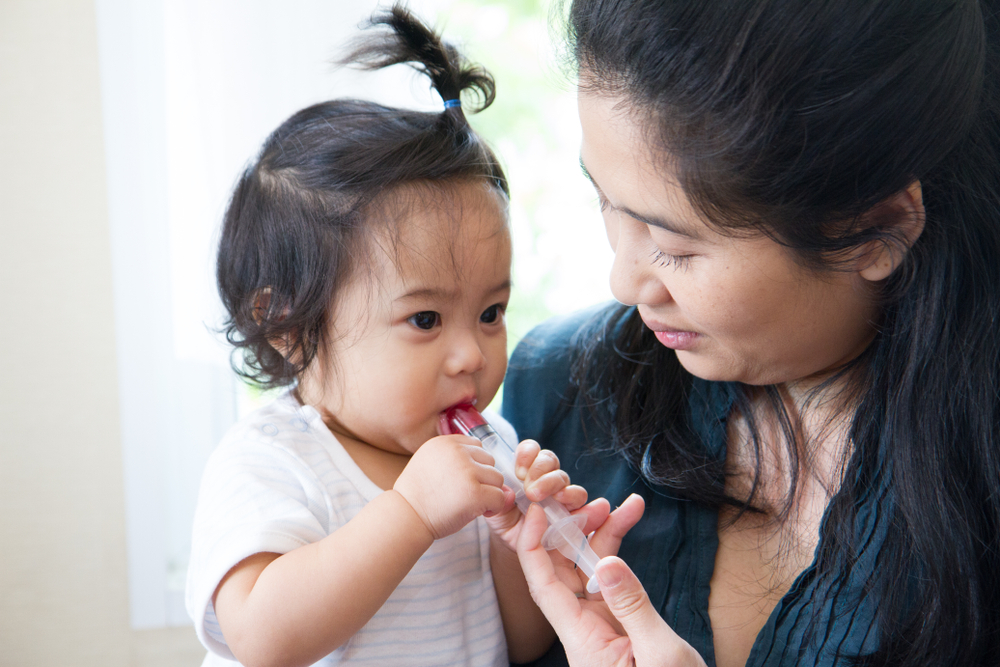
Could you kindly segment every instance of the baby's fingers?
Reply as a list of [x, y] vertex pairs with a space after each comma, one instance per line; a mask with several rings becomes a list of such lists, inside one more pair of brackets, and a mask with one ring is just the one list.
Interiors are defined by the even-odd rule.
[[[564, 471], [560, 470], [555, 470], [546, 473], [537, 478], [531, 479], [525, 481], [525, 493], [529, 500], [534, 502], [538, 502], [550, 496], [554, 495], [568, 487], [570, 482], [568, 474]], [[582, 491], [586, 496], [586, 490]]]
[[[487, 510], [483, 516], [487, 518], [507, 514], [515, 508], [516, 504], [516, 498], [515, 494], [508, 486], [504, 485], [501, 489], [504, 496], [504, 504], [500, 511]], [[512, 518], [511, 523], [507, 526], [502, 528], [508, 529], [516, 523], [519, 514]]]
[[495, 465], [495, 458], [486, 450], [479, 446], [466, 445], [466, 450], [474, 461], [481, 464], [492, 467]]
[[570, 511], [573, 511], [582, 507], [587, 503], [588, 497], [588, 493], [585, 488], [577, 485], [570, 485], [565, 487], [561, 490], [553, 494], [553, 497]]
[[[532, 460], [524, 478], [523, 478], [526, 486], [548, 474], [556, 471], [560, 471], [560, 463], [556, 454], [550, 450], [545, 449], [541, 449]], [[563, 472], [568, 483], [569, 475]]]
[[503, 486], [503, 475], [495, 467], [495, 459], [490, 453], [478, 446], [465, 445], [465, 450], [473, 462], [473, 468], [476, 478], [479, 482], [498, 487]]
[[531, 466], [541, 449], [540, 445], [536, 441], [528, 439], [521, 442], [517, 447], [515, 451], [515, 473], [519, 479], [525, 479], [529, 468]]
[[475, 479], [480, 483], [499, 488], [503, 487], [504, 483], [503, 475], [496, 468], [489, 464], [482, 463], [474, 467], [473, 472]]

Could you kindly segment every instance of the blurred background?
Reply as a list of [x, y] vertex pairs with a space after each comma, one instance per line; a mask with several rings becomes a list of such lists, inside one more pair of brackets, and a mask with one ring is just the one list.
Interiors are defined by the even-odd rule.
[[[429, 110], [442, 108], [425, 79], [403, 66], [368, 74], [332, 65], [379, 2], [364, 0], [0, 0], [0, 271], [5, 287], [0, 402], [0, 665], [198, 665], [203, 654], [182, 605], [191, 518], [204, 459], [234, 419], [266, 397], [237, 381], [216, 330], [223, 321], [212, 278], [220, 218], [235, 178], [269, 132], [291, 113], [314, 102], [345, 95]], [[534, 325], [550, 316], [611, 298], [606, 282], [611, 259], [592, 192], [578, 169], [579, 134], [571, 74], [560, 60], [557, 23], [547, 0], [410, 0], [409, 5], [495, 75], [498, 100], [470, 122], [499, 152], [511, 180], [515, 287], [508, 318], [511, 346]]]

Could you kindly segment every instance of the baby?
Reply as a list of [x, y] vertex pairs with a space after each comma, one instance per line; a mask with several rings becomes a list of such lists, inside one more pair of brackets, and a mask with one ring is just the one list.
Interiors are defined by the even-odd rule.
[[[505, 312], [511, 291], [507, 181], [496, 157], [469, 127], [460, 104], [461, 92], [472, 88], [489, 105], [494, 81], [399, 6], [372, 20], [380, 35], [360, 46], [351, 59], [371, 69], [406, 62], [427, 74], [445, 102], [442, 113], [415, 112], [354, 100], [334, 100], [299, 111], [277, 129], [239, 181], [226, 214], [218, 261], [218, 284], [230, 317], [226, 336], [243, 354], [242, 375], [262, 386], [292, 389], [232, 427], [207, 463], [197, 507], [187, 593], [187, 608], [209, 653], [204, 665], [335, 665], [506, 665], [539, 657], [555, 637], [531, 599], [513, 549], [522, 519], [490, 455], [468, 436], [442, 434], [442, 412], [458, 404], [488, 405], [502, 382], [506, 366]], [[586, 491], [569, 484], [554, 455], [527, 441], [518, 448], [517, 465], [532, 501], [552, 496], [574, 510], [586, 502]], [[489, 412], [486, 417], [508, 442], [517, 442], [511, 426]]]

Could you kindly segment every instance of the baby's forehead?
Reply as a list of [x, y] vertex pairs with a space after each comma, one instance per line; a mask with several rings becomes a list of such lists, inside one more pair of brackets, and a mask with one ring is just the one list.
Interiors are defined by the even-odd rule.
[[485, 178], [467, 178], [439, 182], [425, 181], [416, 181], [400, 184], [379, 196], [370, 209], [387, 227], [405, 230], [414, 221], [424, 228], [441, 226], [452, 231], [470, 218], [489, 219], [501, 226], [507, 226], [508, 202], [505, 194]]
[[380, 263], [389, 263], [402, 275], [432, 271], [463, 272], [470, 269], [482, 269], [487, 264], [501, 262], [509, 272], [510, 236], [507, 214], [507, 200], [503, 193], [480, 179], [441, 184], [433, 183], [408, 184], [400, 187], [379, 202], [377, 228], [372, 238], [375, 254], [383, 255]]

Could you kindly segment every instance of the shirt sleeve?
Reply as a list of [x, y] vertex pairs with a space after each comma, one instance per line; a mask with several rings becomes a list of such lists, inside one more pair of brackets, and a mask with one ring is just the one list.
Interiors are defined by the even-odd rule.
[[203, 475], [194, 520], [191, 557], [186, 590], [186, 605], [200, 640], [210, 651], [229, 659], [235, 659], [224, 640], [215, 615], [212, 599], [219, 583], [229, 570], [244, 559], [257, 553], [269, 552], [284, 554], [298, 547], [321, 540], [333, 530], [337, 521], [324, 488], [310, 468], [298, 456], [266, 438], [257, 438], [249, 429], [240, 436], [224, 440], [210, 457]]

